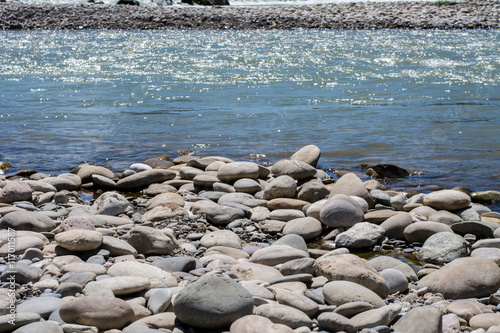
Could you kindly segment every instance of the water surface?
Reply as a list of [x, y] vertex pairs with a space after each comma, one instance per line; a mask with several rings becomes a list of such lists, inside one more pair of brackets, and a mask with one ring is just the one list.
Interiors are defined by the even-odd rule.
[[306, 144], [315, 144], [323, 150], [320, 165], [324, 169], [355, 168], [361, 163], [392, 163], [421, 173], [402, 182], [401, 186], [436, 184], [448, 187], [463, 185], [475, 190], [500, 189], [500, 92], [498, 80], [500, 72], [500, 33], [496, 31], [327, 31], [297, 30], [291, 31], [106, 31], [0, 32], [0, 160], [14, 165], [12, 171], [29, 168], [51, 173], [66, 172], [80, 163], [89, 162], [120, 170], [132, 163], [160, 155], [175, 157], [178, 150], [190, 150], [202, 155], [221, 155], [239, 159], [255, 158], [262, 162], [285, 158]]

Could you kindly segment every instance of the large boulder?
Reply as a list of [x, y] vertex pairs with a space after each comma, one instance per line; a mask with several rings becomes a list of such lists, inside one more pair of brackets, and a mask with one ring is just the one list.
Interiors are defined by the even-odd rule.
[[253, 306], [253, 297], [248, 291], [229, 277], [215, 274], [210, 274], [202, 277], [181, 290], [177, 295], [174, 301], [174, 312], [177, 318], [182, 322], [191, 326], [206, 329], [217, 329], [229, 327], [233, 322], [242, 317], [252, 314]]
[[320, 221], [324, 224], [333, 228], [342, 227], [350, 227], [359, 222], [363, 221], [364, 217], [363, 209], [355, 199], [343, 194], [338, 194], [330, 197], [323, 205], [320, 211]]
[[357, 283], [371, 290], [381, 297], [383, 298], [387, 297], [389, 291], [386, 282], [380, 274], [364, 260], [352, 254], [341, 254], [316, 259], [316, 274], [319, 275], [324, 276], [330, 281], [343, 281], [341, 280]]
[[456, 259], [438, 270], [422, 278], [418, 283], [419, 288], [428, 287], [430, 292], [440, 293], [447, 299], [458, 299], [486, 297], [498, 290], [500, 286], [500, 268], [490, 259], [479, 257], [469, 257]]

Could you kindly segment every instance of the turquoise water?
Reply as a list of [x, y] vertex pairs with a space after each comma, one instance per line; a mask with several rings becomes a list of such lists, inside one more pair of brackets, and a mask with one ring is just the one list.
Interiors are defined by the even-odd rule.
[[0, 32], [0, 160], [10, 163], [14, 171], [30, 167], [45, 172], [65, 172], [85, 161], [122, 170], [132, 163], [160, 155], [175, 157], [178, 150], [192, 150], [201, 155], [217, 155], [268, 162], [286, 157], [306, 144], [316, 144], [322, 151], [320, 166], [326, 169], [347, 168], [356, 170], [360, 163], [391, 163], [422, 173], [396, 184], [405, 187], [434, 184], [450, 187], [462, 185], [474, 190], [493, 189], [500, 190], [500, 31], [322, 31], [298, 30], [294, 31], [158, 31]]

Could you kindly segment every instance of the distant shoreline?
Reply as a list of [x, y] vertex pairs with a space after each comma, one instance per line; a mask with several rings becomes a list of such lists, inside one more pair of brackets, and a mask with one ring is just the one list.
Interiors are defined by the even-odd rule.
[[439, 6], [437, 2], [364, 2], [320, 5], [289, 6], [219, 7], [146, 7], [122, 5], [113, 6], [96, 4], [74, 5], [52, 5], [44, 4], [30, 5], [10, 2], [0, 3], [0, 30], [7, 30], [180, 30], [212, 30], [277, 29], [500, 29], [500, 1], [450, 2], [443, 1]]

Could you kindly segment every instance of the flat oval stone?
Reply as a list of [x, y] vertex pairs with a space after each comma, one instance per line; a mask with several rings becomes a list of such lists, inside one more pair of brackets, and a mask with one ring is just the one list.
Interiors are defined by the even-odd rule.
[[442, 232], [446, 232], [453, 233], [453, 230], [448, 226], [444, 224], [437, 222], [433, 222], [427, 221], [425, 222], [417, 222], [413, 223], [406, 227], [403, 233], [404, 237], [409, 243], [418, 242], [423, 243], [431, 236], [437, 233]]
[[305, 218], [294, 219], [287, 222], [282, 232], [284, 235], [291, 234], [295, 234], [300, 236], [306, 240], [312, 239], [318, 236], [322, 233], [322, 224], [317, 219], [310, 217], [303, 217]]
[[311, 319], [303, 312], [299, 310], [289, 306], [280, 304], [265, 304], [258, 307], [254, 310], [254, 314], [262, 316], [268, 318], [275, 323], [283, 324], [294, 329], [304, 326], [311, 328], [313, 324]]
[[149, 288], [151, 284], [149, 279], [144, 277], [136, 276], [116, 276], [118, 277], [113, 277], [102, 279], [96, 282], [97, 284], [105, 287], [111, 289], [116, 296], [125, 295], [129, 294], [136, 293]]
[[268, 266], [249, 262], [242, 262], [232, 266], [230, 271], [235, 274], [239, 279], [246, 281], [257, 280], [266, 281], [270, 281], [274, 279], [283, 277], [279, 270], [273, 267]]
[[346, 281], [330, 281], [323, 288], [323, 293], [325, 300], [328, 304], [339, 306], [354, 302], [364, 302], [368, 303], [374, 307], [381, 307], [385, 305], [385, 303], [381, 297], [369, 289], [357, 283]]
[[111, 179], [115, 178], [115, 177], [114, 173], [110, 170], [106, 168], [99, 166], [92, 165], [86, 164], [88, 165], [83, 165], [79, 167], [77, 174], [81, 179], [81, 182], [85, 184], [86, 183], [92, 182], [92, 176], [95, 175], [103, 176], [109, 179]]
[[439, 191], [432, 192], [424, 196], [423, 201], [424, 205], [429, 206], [436, 209], [440, 209], [452, 211], [466, 208], [471, 205], [471, 197], [465, 193], [460, 191], [454, 190], [441, 190]]
[[312, 177], [316, 174], [316, 169], [312, 166], [305, 162], [298, 160], [282, 160], [277, 162], [272, 166], [271, 171], [274, 175], [279, 176], [286, 175], [291, 177], [297, 180], [301, 180], [306, 179]]
[[131, 306], [126, 302], [118, 298], [106, 297], [80, 297], [72, 300], [61, 306], [59, 313], [62, 320], [68, 323], [74, 323], [83, 325], [94, 326], [101, 330], [114, 329], [120, 329], [130, 323], [134, 320], [134, 312]]
[[59, 246], [60, 246], [71, 251], [88, 251], [93, 250], [99, 248], [103, 241], [103, 237], [101, 233], [94, 230], [76, 229], [65, 231], [56, 235], [55, 240]]
[[242, 242], [239, 236], [235, 233], [229, 230], [219, 230], [217, 231], [208, 233], [203, 236], [200, 241], [200, 245], [209, 248], [213, 246], [222, 246], [231, 247], [237, 249], [242, 249]]
[[26, 325], [19, 328], [14, 331], [16, 333], [36, 333], [43, 332], [58, 333], [62, 333], [64, 332], [60, 325], [58, 323], [50, 321], [45, 321], [47, 322], [34, 322]]
[[250, 262], [272, 266], [279, 264], [284, 263], [291, 260], [303, 258], [307, 258], [308, 254], [304, 253], [304, 251], [285, 245], [273, 245], [256, 251], [251, 257]]
[[49, 232], [56, 228], [55, 222], [49, 217], [42, 213], [38, 212], [19, 211], [15, 211], [7, 214], [3, 217], [0, 223], [0, 228], [4, 229], [11, 228], [17, 230], [17, 231], [22, 230], [38, 232]]
[[259, 168], [257, 164], [252, 162], [234, 162], [230, 163], [227, 163], [219, 167], [217, 174], [217, 178], [224, 182], [228, 182], [235, 181], [242, 178], [249, 178], [254, 179], [258, 178], [259, 174]]
[[145, 188], [154, 183], [161, 183], [175, 178], [176, 174], [172, 171], [161, 169], [153, 169], [151, 170], [145, 171], [137, 173], [121, 179], [116, 183], [116, 188], [120, 190], [133, 190]]
[[150, 280], [151, 288], [174, 287], [178, 285], [178, 282], [176, 277], [170, 273], [165, 271], [158, 267], [149, 264], [132, 261], [126, 261], [122, 262], [116, 263], [108, 269], [108, 274], [113, 277], [118, 276], [131, 276], [144, 277]]
[[247, 315], [237, 320], [231, 325], [230, 329], [230, 333], [260, 333], [265, 332], [294, 333], [295, 331], [289, 327], [279, 324], [275, 324], [269, 319], [265, 317], [254, 315]]
[[38, 297], [34, 297], [26, 301], [19, 304], [15, 310], [19, 313], [35, 313], [39, 314], [42, 318], [47, 319], [49, 318], [50, 314], [60, 308], [66, 302], [59, 298], [52, 297], [42, 298]]

